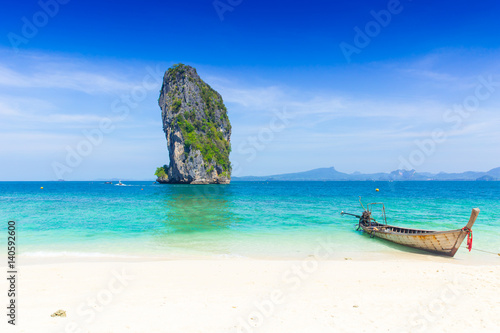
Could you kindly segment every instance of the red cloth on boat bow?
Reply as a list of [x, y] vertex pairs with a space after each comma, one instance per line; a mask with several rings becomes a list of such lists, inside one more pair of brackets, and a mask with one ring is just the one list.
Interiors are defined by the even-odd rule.
[[466, 227], [465, 227], [461, 229], [467, 233], [467, 247], [469, 251], [470, 252], [472, 248], [473, 236], [472, 230]]

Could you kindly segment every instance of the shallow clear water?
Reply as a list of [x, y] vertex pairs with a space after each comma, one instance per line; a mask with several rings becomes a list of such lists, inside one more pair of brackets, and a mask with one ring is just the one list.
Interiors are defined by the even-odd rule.
[[[359, 214], [361, 210], [357, 196], [362, 197], [364, 203], [384, 201], [389, 224], [427, 229], [456, 229], [465, 226], [473, 207], [482, 209], [474, 228], [474, 248], [500, 253], [500, 182], [234, 182], [229, 185], [192, 186], [188, 185], [161, 185], [150, 182], [128, 182], [126, 186], [107, 185], [100, 182], [0, 182], [0, 215], [2, 221], [16, 220], [18, 230], [18, 248], [22, 255], [33, 256], [77, 255], [84, 256], [151, 256], [167, 258], [206, 256], [224, 256], [300, 258], [312, 255], [322, 242], [328, 242], [333, 254], [356, 253], [363, 255], [382, 253], [395, 254], [405, 250], [381, 240], [370, 239], [355, 230], [356, 219], [339, 215], [342, 210]], [[467, 253], [466, 249], [460, 249], [459, 254]]]

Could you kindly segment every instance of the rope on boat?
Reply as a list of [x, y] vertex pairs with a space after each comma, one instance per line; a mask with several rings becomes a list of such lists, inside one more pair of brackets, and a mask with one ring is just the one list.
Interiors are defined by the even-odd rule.
[[467, 247], [470, 253], [471, 249], [472, 251], [473, 234], [472, 230], [470, 228], [466, 227], [465, 227], [461, 229], [466, 232], [467, 236]]
[[[479, 249], [475, 248], [473, 249], [476, 251], [478, 251], [491, 254], [500, 256], [500, 253], [497, 253], [489, 251]], [[464, 247], [463, 245], [462, 247]]]

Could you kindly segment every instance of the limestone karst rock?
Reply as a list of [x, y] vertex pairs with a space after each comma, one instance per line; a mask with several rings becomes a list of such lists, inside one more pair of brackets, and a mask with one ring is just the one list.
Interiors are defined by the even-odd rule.
[[169, 165], [164, 167], [165, 173], [158, 177], [157, 181], [161, 183], [210, 184], [229, 184], [231, 177], [231, 165], [229, 160], [231, 127], [226, 108], [220, 95], [201, 79], [194, 68], [183, 64], [178, 64], [168, 69], [165, 73], [159, 99], [159, 105], [162, 111], [163, 127], [166, 136], [170, 161]]

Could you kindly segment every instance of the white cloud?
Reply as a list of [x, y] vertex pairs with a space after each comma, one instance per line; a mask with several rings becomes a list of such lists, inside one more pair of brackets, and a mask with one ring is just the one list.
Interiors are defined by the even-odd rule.
[[9, 106], [4, 104], [0, 101], [0, 118], [7, 117], [11, 117], [18, 116], [20, 115], [19, 111], [18, 111], [13, 108]]
[[449, 83], [459, 81], [457, 80], [461, 80], [457, 77], [447, 73], [442, 73], [435, 71], [424, 69], [408, 68], [410, 69], [404, 69], [401, 71], [415, 76], [426, 79], [430, 79], [434, 81], [440, 81]]
[[[72, 113], [62, 113], [51, 103], [47, 101], [34, 98], [29, 98], [23, 99], [16, 97], [10, 97], [4, 95], [0, 97], [0, 127], [6, 129], [18, 127], [26, 128], [30, 127], [39, 128], [43, 125], [48, 125], [54, 128], [54, 130], [59, 129], [61, 124], [74, 125], [97, 124], [105, 117], [90, 113]], [[110, 119], [117, 121], [119, 117], [110, 117]]]
[[285, 98], [285, 95], [281, 88], [270, 86], [272, 87], [255, 87], [249, 88], [239, 87], [235, 87], [230, 83], [227, 85], [215, 84], [213, 89], [219, 90], [222, 95], [225, 102], [238, 104], [246, 108], [251, 108], [257, 110], [267, 109], [279, 106], [278, 104], [282, 103]]
[[[114, 78], [107, 75], [70, 69], [61, 69], [53, 71], [43, 70], [34, 70], [24, 73], [10, 69], [5, 66], [0, 64], [0, 85], [5, 87], [24, 88], [54, 88], [72, 90], [83, 92], [88, 94], [109, 93], [124, 91], [132, 89], [135, 85], [120, 78]], [[64, 67], [64, 63], [60, 66]]]
[[[498, 140], [498, 117], [499, 97], [488, 100], [457, 129], [442, 120], [444, 112], [474, 92], [479, 73], [453, 71], [453, 67], [441, 66], [443, 55], [439, 54], [410, 61], [382, 65], [376, 64], [368, 71], [372, 82], [381, 82], [375, 94], [370, 87], [342, 89], [341, 85], [331, 88], [326, 79], [321, 91], [303, 82], [295, 86], [287, 86], [288, 82], [257, 84], [242, 83], [242, 78], [220, 77], [209, 74], [204, 78], [224, 97], [233, 125], [233, 160], [243, 159], [237, 148], [251, 136], [255, 138], [262, 129], [269, 128], [270, 122], [277, 112], [284, 110], [294, 116], [284, 130], [276, 134], [256, 160], [260, 170], [245, 170], [245, 173], [270, 174], [265, 170], [269, 158], [285, 164], [294, 163], [294, 168], [321, 167], [322, 161], [336, 161], [338, 154], [353, 154], [352, 161], [362, 154], [380, 169], [397, 163], [397, 156], [412, 148], [414, 140], [429, 137], [436, 128], [445, 129], [449, 139], [439, 152], [464, 147], [486, 149], [481, 142]], [[64, 146], [82, 139], [82, 129], [94, 127], [104, 117], [112, 117], [111, 104], [117, 95], [125, 94], [142, 82], [147, 64], [141, 63], [131, 70], [123, 63], [110, 63], [39, 54], [19, 58], [3, 57], [0, 61], [0, 120], [2, 152], [21, 156], [24, 152], [26, 164], [35, 156], [36, 151], [64, 157]], [[117, 130], [107, 136], [105, 142], [89, 159], [96, 165], [107, 162], [113, 151], [123, 151], [131, 154], [120, 154], [125, 161], [143, 153], [145, 162], [159, 160], [154, 151], [166, 156], [164, 139], [158, 107], [156, 103], [157, 89], [139, 106], [125, 122], [117, 122]], [[397, 78], [398, 83], [385, 84], [389, 77]], [[296, 159], [302, 153], [308, 155], [309, 161]], [[343, 161], [347, 170], [353, 162]], [[93, 174], [85, 169], [85, 163], [81, 171], [86, 174]], [[159, 140], [156, 148], [152, 149], [154, 140]], [[385, 152], [384, 160], [376, 151]], [[331, 81], [337, 79], [333, 70]], [[349, 76], [344, 74], [340, 80], [345, 80]], [[443, 161], [450, 166], [453, 161]], [[442, 169], [452, 169], [443, 164]], [[350, 169], [361, 169], [356, 165]]]
[[38, 53], [24, 53], [18, 54], [0, 49], [1, 58], [0, 63], [0, 86], [7, 88], [36, 88], [72, 90], [89, 94], [106, 94], [126, 92], [141, 84], [143, 78], [147, 71], [145, 65], [142, 71], [137, 69], [140, 66], [135, 66], [131, 69], [129, 64], [112, 61], [92, 61], [77, 57], [64, 56]]

